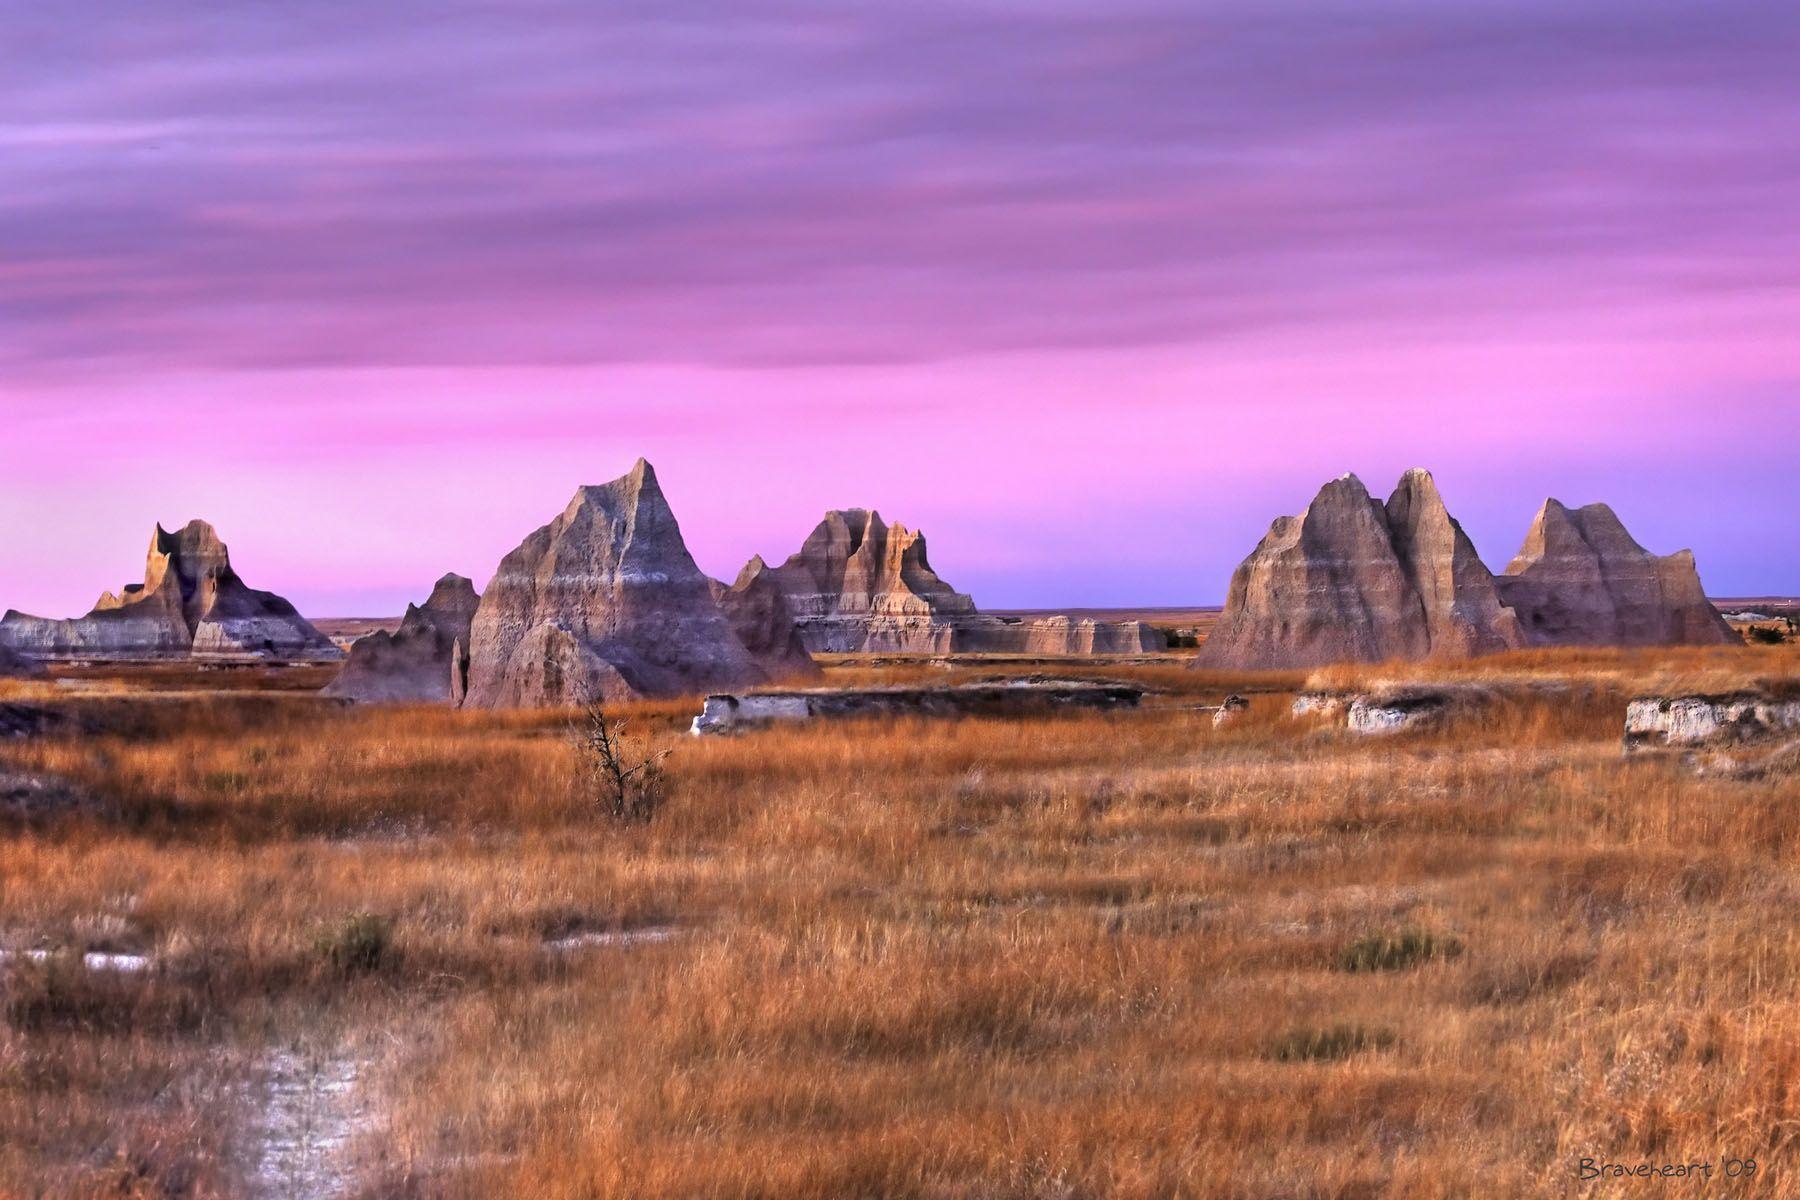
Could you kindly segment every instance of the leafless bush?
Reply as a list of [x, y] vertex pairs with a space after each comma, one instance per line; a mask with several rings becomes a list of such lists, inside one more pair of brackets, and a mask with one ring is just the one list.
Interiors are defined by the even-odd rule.
[[578, 741], [599, 807], [614, 820], [632, 822], [648, 821], [663, 803], [665, 775], [660, 763], [669, 755], [667, 750], [640, 755], [630, 747], [627, 720], [609, 717], [600, 701], [586, 704]]

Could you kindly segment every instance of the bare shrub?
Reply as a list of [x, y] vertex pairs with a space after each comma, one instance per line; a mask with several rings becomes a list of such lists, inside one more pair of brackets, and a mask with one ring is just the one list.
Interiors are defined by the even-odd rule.
[[664, 802], [666, 777], [661, 765], [669, 751], [639, 752], [632, 748], [627, 720], [611, 718], [599, 701], [587, 703], [577, 740], [598, 806], [610, 819], [627, 822], [643, 822], [651, 819]]

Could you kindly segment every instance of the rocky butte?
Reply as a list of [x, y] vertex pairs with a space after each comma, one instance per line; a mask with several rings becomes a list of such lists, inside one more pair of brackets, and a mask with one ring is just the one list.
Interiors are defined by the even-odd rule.
[[1692, 553], [1686, 549], [1660, 558], [1639, 546], [1607, 504], [1592, 504], [1572, 511], [1552, 497], [1542, 505], [1517, 556], [1499, 580], [1501, 598], [1515, 610], [1532, 643], [1546, 645], [1673, 645], [1735, 644], [1740, 640], [1704, 595]]
[[1354, 474], [1326, 483], [1302, 515], [1278, 518], [1255, 550], [1234, 572], [1224, 611], [1197, 658], [1196, 666], [1238, 669], [1317, 667], [1335, 662], [1436, 657], [1458, 658], [1530, 646], [1731, 643], [1737, 639], [1704, 597], [1690, 552], [1658, 558], [1637, 545], [1604, 504], [1572, 512], [1548, 500], [1507, 575], [1496, 577], [1484, 566], [1466, 534], [1448, 512], [1429, 472], [1408, 470], [1385, 505], [1372, 498]]
[[325, 694], [365, 702], [422, 703], [448, 703], [466, 691], [470, 651], [470, 631], [479, 598], [469, 578], [447, 573], [437, 582], [424, 605], [409, 605], [399, 628], [393, 632], [378, 631], [355, 641], [341, 674], [325, 689]]
[[745, 571], [767, 576], [780, 591], [807, 650], [816, 653], [1014, 653], [1047, 654], [1134, 653], [1163, 648], [1162, 635], [1138, 622], [1101, 622], [1054, 617], [1024, 623], [980, 613], [971, 598], [942, 581], [928, 561], [924, 536], [899, 524], [888, 526], [876, 511], [851, 509], [829, 511], [796, 552], [778, 567], [768, 568], [757, 557]]
[[766, 683], [786, 672], [805, 673], [812, 665], [771, 626], [760, 656], [747, 646], [714, 593], [715, 583], [695, 565], [651, 466], [641, 458], [628, 474], [607, 484], [579, 488], [565, 510], [505, 557], [482, 595], [471, 625], [466, 705], [487, 708], [572, 705], [582, 702], [732, 689]]
[[0, 621], [0, 642], [29, 658], [145, 659], [186, 657], [224, 659], [258, 657], [285, 660], [327, 660], [342, 657], [342, 651], [297, 613], [293, 605], [276, 594], [248, 588], [231, 567], [227, 548], [210, 525], [196, 519], [172, 534], [157, 526], [151, 539], [144, 581], [104, 595], [85, 617], [61, 620], [36, 617], [9, 610]]

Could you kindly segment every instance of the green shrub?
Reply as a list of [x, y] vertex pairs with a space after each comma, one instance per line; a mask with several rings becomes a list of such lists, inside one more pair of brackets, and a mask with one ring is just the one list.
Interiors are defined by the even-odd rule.
[[1280, 1062], [1340, 1061], [1362, 1051], [1386, 1049], [1395, 1043], [1393, 1032], [1383, 1029], [1373, 1029], [1351, 1024], [1338, 1024], [1324, 1028], [1303, 1028], [1292, 1031], [1276, 1041], [1270, 1048], [1269, 1056]]
[[1748, 629], [1748, 640], [1753, 644], [1776, 645], [1783, 644], [1787, 637], [1786, 632], [1781, 628], [1769, 626], [1754, 626]]
[[315, 950], [334, 970], [345, 975], [368, 973], [378, 969], [393, 955], [391, 923], [382, 916], [360, 912], [348, 918], [339, 925], [320, 934], [315, 943]]
[[1461, 943], [1454, 938], [1434, 935], [1427, 931], [1410, 928], [1393, 935], [1372, 935], [1357, 939], [1343, 950], [1339, 958], [1339, 969], [1352, 972], [1402, 970], [1436, 958], [1453, 958], [1462, 952]]

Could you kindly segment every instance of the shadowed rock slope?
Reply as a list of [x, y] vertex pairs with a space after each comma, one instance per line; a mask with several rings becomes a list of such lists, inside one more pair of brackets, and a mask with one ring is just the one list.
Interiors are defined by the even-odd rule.
[[442, 703], [459, 701], [466, 691], [471, 627], [479, 599], [470, 579], [450, 573], [439, 579], [424, 605], [409, 605], [399, 628], [393, 632], [378, 631], [355, 641], [347, 662], [337, 678], [325, 690], [325, 694], [366, 702], [415, 703]]
[[1242, 669], [1309, 668], [1335, 662], [1470, 656], [1529, 646], [1728, 643], [1737, 639], [1705, 599], [1689, 552], [1658, 558], [1637, 545], [1603, 504], [1572, 512], [1548, 500], [1509, 575], [1496, 577], [1482, 564], [1469, 538], [1448, 512], [1429, 472], [1415, 469], [1407, 472], [1385, 505], [1374, 500], [1353, 474], [1328, 483], [1300, 516], [1278, 518], [1257, 548], [1235, 571], [1224, 611], [1197, 658], [1197, 666]]
[[788, 607], [785, 595], [761, 556], [755, 556], [745, 566], [734, 583], [728, 586], [719, 581], [711, 581], [713, 594], [738, 638], [772, 678], [807, 678], [820, 674], [805, 646]]
[[338, 659], [343, 653], [279, 595], [248, 588], [231, 567], [227, 548], [210, 525], [196, 519], [172, 534], [157, 525], [149, 548], [144, 583], [128, 585], [119, 593], [104, 593], [88, 616], [65, 620], [47, 619], [10, 611], [0, 621], [0, 641], [27, 657], [125, 659], [194, 657], [227, 659], [257, 657], [290, 660]]
[[972, 599], [941, 580], [928, 561], [924, 536], [899, 524], [888, 526], [874, 510], [830, 510], [794, 554], [777, 568], [761, 568], [781, 591], [806, 649], [815, 653], [1005, 653], [1060, 654], [1134, 653], [1163, 647], [1162, 635], [1138, 622], [1101, 622], [1053, 617], [1024, 622], [979, 613]]
[[650, 465], [641, 458], [628, 474], [606, 485], [580, 487], [564, 512], [508, 554], [482, 596], [471, 626], [467, 706], [492, 708], [565, 705], [642, 696], [665, 696], [749, 686], [770, 681], [771, 674], [739, 637], [713, 593], [713, 582], [695, 565]]

